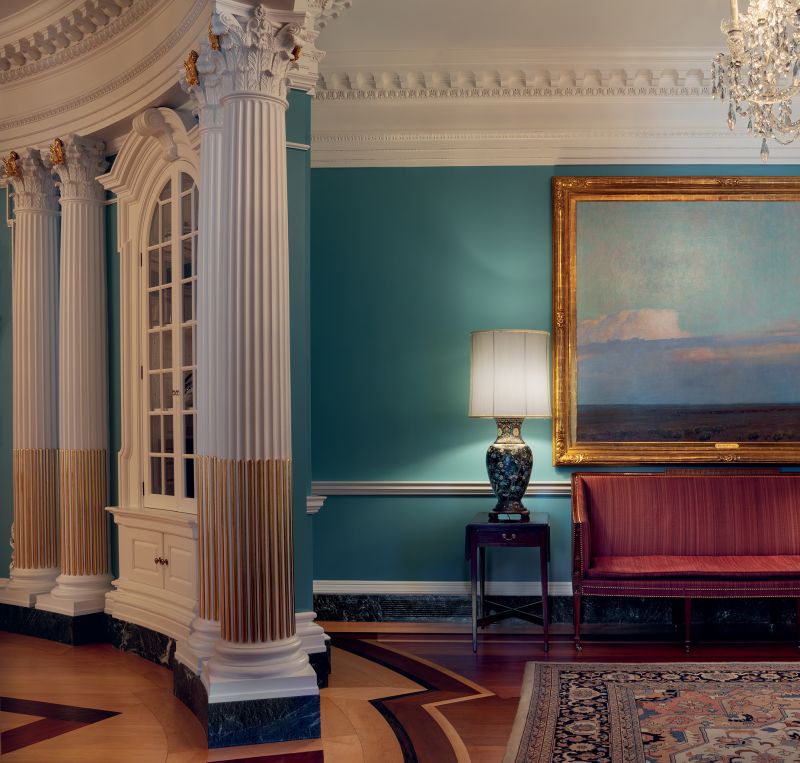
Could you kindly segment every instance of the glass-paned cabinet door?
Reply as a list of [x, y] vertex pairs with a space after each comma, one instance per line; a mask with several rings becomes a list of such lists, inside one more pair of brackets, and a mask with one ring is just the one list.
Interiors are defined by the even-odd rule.
[[197, 213], [198, 193], [194, 179], [185, 172], [175, 171], [162, 187], [152, 212], [146, 249], [143, 253], [145, 337], [143, 376], [145, 407], [143, 477], [144, 506], [189, 511], [195, 511], [195, 458], [194, 435], [196, 423], [194, 385], [195, 374]]

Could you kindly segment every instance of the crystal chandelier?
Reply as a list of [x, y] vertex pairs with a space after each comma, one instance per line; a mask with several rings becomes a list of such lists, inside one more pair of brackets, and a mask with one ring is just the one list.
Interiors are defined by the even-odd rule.
[[733, 131], [738, 117], [747, 118], [747, 132], [762, 137], [761, 160], [765, 162], [769, 159], [768, 137], [783, 145], [793, 142], [800, 132], [800, 122], [792, 119], [791, 100], [800, 90], [800, 0], [750, 0], [747, 12], [739, 15], [737, 0], [731, 0], [731, 20], [722, 22], [721, 31], [727, 35], [728, 53], [718, 53], [712, 62], [712, 97], [728, 101], [728, 126]]

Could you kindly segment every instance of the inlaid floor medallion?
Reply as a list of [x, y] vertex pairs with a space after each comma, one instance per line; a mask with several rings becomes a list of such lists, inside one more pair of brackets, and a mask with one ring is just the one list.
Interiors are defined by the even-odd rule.
[[117, 715], [119, 712], [0, 696], [0, 722], [2, 729], [0, 733], [0, 751], [5, 754], [84, 727]]

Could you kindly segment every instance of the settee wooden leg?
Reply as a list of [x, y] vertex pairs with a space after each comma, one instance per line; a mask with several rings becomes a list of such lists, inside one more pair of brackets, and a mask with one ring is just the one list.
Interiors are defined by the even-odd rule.
[[690, 652], [691, 646], [691, 627], [692, 603], [690, 598], [687, 596], [684, 600], [684, 649], [687, 654]]
[[575, 648], [578, 652], [582, 651], [580, 631], [581, 621], [581, 593], [574, 593], [573, 596], [574, 622], [574, 630]]

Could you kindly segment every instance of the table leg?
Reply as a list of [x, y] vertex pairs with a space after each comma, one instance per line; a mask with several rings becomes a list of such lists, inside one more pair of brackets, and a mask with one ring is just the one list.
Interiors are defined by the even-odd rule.
[[548, 579], [548, 559], [549, 555], [547, 546], [543, 546], [539, 549], [541, 573], [540, 574], [542, 589], [542, 611], [543, 633], [543, 643], [544, 651], [548, 653], [549, 647], [549, 610]]
[[472, 636], [472, 648], [474, 654], [477, 650], [477, 565], [477, 555], [480, 549], [473, 548], [470, 557], [470, 575], [471, 597], [471, 614]]
[[486, 548], [479, 546], [477, 551], [479, 559], [480, 585], [479, 594], [479, 615], [482, 619], [485, 615], [484, 603], [485, 599], [486, 573]]

